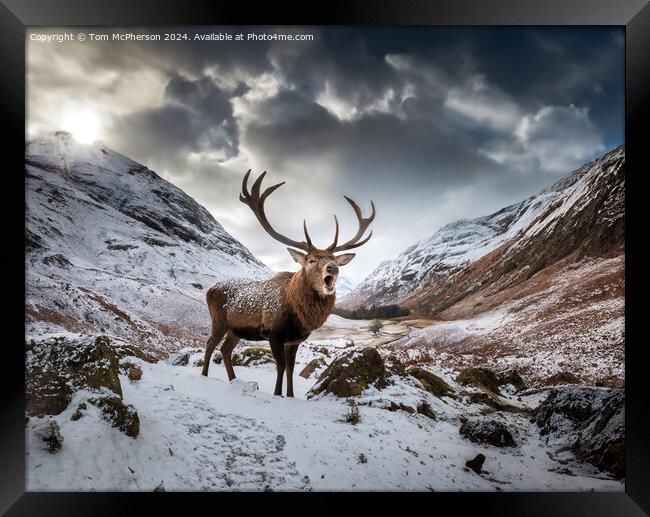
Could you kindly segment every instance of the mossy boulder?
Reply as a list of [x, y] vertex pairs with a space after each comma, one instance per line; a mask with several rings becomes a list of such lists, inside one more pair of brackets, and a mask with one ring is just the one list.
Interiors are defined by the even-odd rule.
[[119, 358], [108, 337], [100, 336], [95, 339], [68, 339], [61, 337], [31, 343], [26, 353], [26, 410], [29, 416], [57, 415], [62, 412], [68, 405], [74, 393], [81, 389], [99, 390], [106, 389], [121, 397], [122, 391], [119, 379]]
[[351, 397], [360, 395], [366, 388], [373, 386], [379, 389], [384, 388], [390, 384], [389, 378], [393, 373], [385, 367], [383, 359], [375, 348], [368, 347], [360, 350], [352, 350], [344, 352], [335, 358], [319, 377], [318, 381], [307, 394], [307, 399], [323, 393], [330, 393], [339, 397]]
[[116, 396], [102, 396], [104, 397], [89, 398], [88, 403], [93, 404], [101, 410], [103, 418], [113, 426], [117, 428], [128, 436], [135, 438], [139, 435], [140, 425], [139, 416], [132, 405], [125, 404], [121, 398]]
[[461, 371], [455, 381], [464, 386], [469, 385], [488, 390], [494, 393], [499, 393], [499, 378], [495, 372], [490, 369], [483, 367], [470, 367]]
[[440, 398], [445, 396], [455, 398], [455, 392], [442, 378], [420, 367], [413, 367], [407, 370], [408, 374], [419, 380], [425, 390], [437, 397]]
[[476, 443], [487, 444], [499, 447], [515, 447], [516, 443], [511, 433], [504, 424], [496, 420], [471, 420], [462, 424], [459, 430], [461, 435]]
[[304, 368], [299, 374], [303, 378], [307, 379], [319, 368], [326, 364], [325, 360], [321, 357], [318, 357], [311, 360]]
[[271, 349], [267, 347], [250, 347], [245, 349], [240, 353], [234, 353], [232, 356], [232, 364], [235, 366], [246, 366], [270, 363], [274, 363], [274, 360]]

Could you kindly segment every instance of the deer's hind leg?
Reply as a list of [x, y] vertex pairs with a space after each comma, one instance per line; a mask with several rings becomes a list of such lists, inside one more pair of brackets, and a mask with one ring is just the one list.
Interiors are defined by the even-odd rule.
[[210, 310], [212, 318], [212, 326], [211, 335], [207, 342], [202, 373], [202, 375], [207, 377], [211, 357], [217, 345], [219, 344], [226, 333], [227, 329], [226, 322], [217, 315], [211, 306]]
[[238, 337], [229, 330], [226, 335], [225, 339], [221, 347], [222, 358], [229, 380], [232, 381], [236, 376], [232, 364], [232, 352], [238, 343], [241, 338]]

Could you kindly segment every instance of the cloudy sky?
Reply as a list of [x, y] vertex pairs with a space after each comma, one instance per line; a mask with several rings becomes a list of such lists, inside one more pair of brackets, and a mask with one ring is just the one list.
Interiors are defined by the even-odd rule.
[[[333, 212], [339, 216], [343, 240], [356, 233], [356, 218], [341, 195], [348, 194], [369, 212], [371, 198], [377, 207], [373, 236], [343, 272], [358, 282], [378, 264], [455, 219], [485, 215], [527, 197], [623, 141], [624, 32], [617, 28], [336, 28], [211, 28], [198, 29], [203, 33], [300, 33], [313, 35], [312, 41], [85, 41], [45, 42], [33, 40], [32, 35], [78, 33], [80, 29], [33, 29], [28, 32], [28, 131], [31, 137], [67, 128], [80, 140], [97, 140], [153, 169], [204, 204], [222, 225], [274, 269], [296, 269], [284, 246], [267, 236], [238, 196], [243, 173], [250, 168], [256, 173], [266, 170], [268, 183], [288, 182], [267, 200], [267, 214], [278, 230], [299, 241], [304, 217], [316, 245], [329, 245], [334, 233]], [[118, 30], [88, 28], [85, 33], [112, 34]], [[193, 38], [197, 28], [172, 29]], [[165, 33], [166, 29], [137, 29], [140, 34]]]

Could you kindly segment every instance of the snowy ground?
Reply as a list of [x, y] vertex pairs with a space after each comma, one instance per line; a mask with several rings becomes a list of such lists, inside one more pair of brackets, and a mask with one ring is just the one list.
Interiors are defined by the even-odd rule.
[[[187, 366], [172, 366], [173, 358], [152, 364], [129, 357], [127, 361], [136, 362], [144, 372], [140, 381], [131, 381], [124, 375], [120, 376], [125, 402], [134, 406], [140, 418], [140, 435], [134, 440], [107, 424], [91, 407], [80, 420], [71, 421], [71, 414], [86, 394], [79, 392], [65, 411], [55, 417], [65, 441], [56, 455], [46, 452], [35, 434], [47, 418], [31, 418], [27, 425], [27, 485], [29, 490], [109, 490], [150, 491], [160, 486], [167, 490], [465, 490], [475, 491], [576, 490], [619, 491], [625, 486], [585, 465], [567, 464], [542, 442], [536, 427], [525, 414], [499, 413], [512, 431], [519, 446], [510, 449], [472, 443], [459, 435], [460, 418], [481, 417], [481, 405], [468, 406], [460, 401], [425, 394], [438, 419], [376, 407], [379, 400], [408, 401], [416, 395], [412, 387], [398, 384], [380, 392], [372, 387], [356, 400], [361, 420], [356, 426], [344, 420], [351, 408], [346, 401], [329, 395], [308, 400], [304, 396], [316, 381], [316, 375], [307, 380], [297, 375], [305, 364], [318, 354], [315, 350], [324, 345], [332, 356], [351, 345], [333, 334], [331, 343], [319, 338], [300, 348], [295, 379], [296, 399], [273, 397], [275, 370], [272, 364], [234, 368], [239, 379], [228, 384], [223, 365], [211, 364], [209, 378], [202, 377], [194, 362], [203, 356], [200, 351], [192, 355]], [[361, 342], [368, 335], [367, 322], [353, 322], [333, 316], [320, 337], [344, 328]], [[518, 398], [513, 395], [506, 402], [516, 405], [535, 407], [544, 395], [539, 393]], [[481, 476], [466, 468], [465, 462], [480, 453], [487, 456]], [[436, 370], [454, 389], [460, 389], [448, 371]]]

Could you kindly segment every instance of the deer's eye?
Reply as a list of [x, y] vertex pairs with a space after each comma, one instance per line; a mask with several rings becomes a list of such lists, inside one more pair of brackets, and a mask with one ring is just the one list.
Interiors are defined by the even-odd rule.
[[314, 259], [309, 259], [308, 263], [309, 262], [311, 264], [315, 263], [317, 261]]

